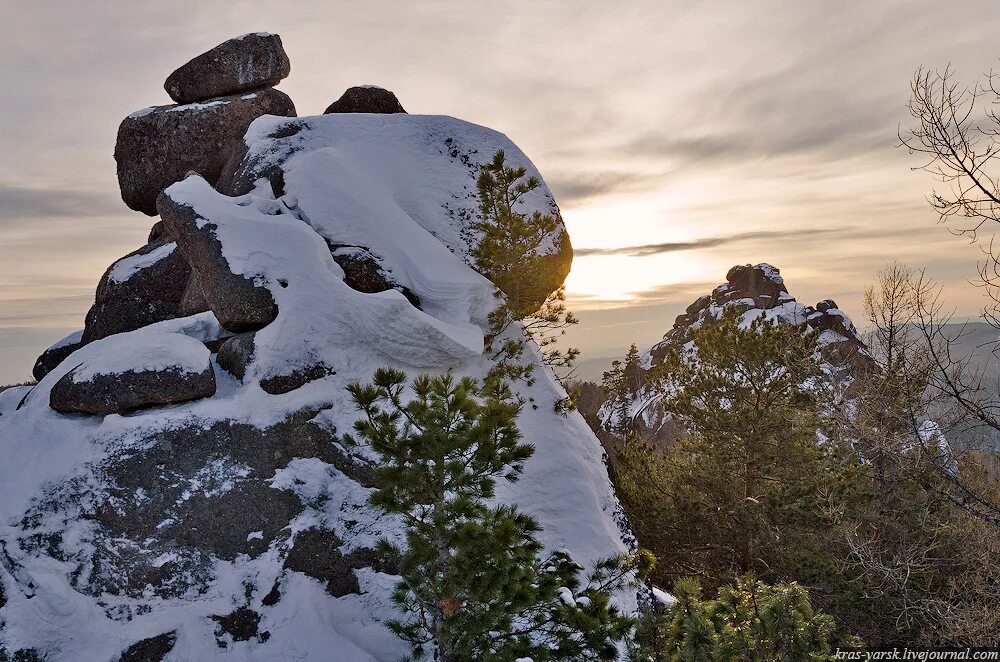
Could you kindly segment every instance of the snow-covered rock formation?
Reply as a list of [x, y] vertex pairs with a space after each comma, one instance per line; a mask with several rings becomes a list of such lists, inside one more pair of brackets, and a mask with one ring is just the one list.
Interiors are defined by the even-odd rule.
[[[344, 388], [349, 382], [369, 380], [377, 367], [482, 377], [492, 364], [483, 353], [484, 318], [495, 304], [492, 284], [471, 266], [477, 166], [499, 150], [537, 176], [529, 159], [504, 135], [454, 118], [398, 114], [338, 113], [306, 118], [263, 116], [254, 121], [219, 177], [198, 171], [171, 183], [158, 176], [141, 184], [156, 193], [160, 217], [147, 246], [114, 263], [102, 280], [88, 330], [66, 338], [39, 358], [38, 385], [0, 392], [0, 659], [91, 660], [396, 660], [407, 648], [382, 623], [395, 615], [389, 596], [397, 578], [371, 552], [379, 537], [400, 538], [400, 522], [368, 505], [374, 456], [366, 449], [344, 447], [340, 439], [359, 415]], [[498, 500], [517, 504], [540, 521], [546, 547], [566, 549], [582, 565], [625, 549], [600, 445], [579, 415], [559, 416], [552, 407], [565, 393], [539, 362], [536, 383], [518, 390], [537, 407], [525, 406], [518, 425], [535, 450], [519, 483], [498, 485]], [[566, 273], [572, 256], [562, 224], [540, 250]], [[525, 201], [525, 211], [559, 212], [544, 184]], [[163, 173], [175, 173], [175, 163], [162, 163]], [[635, 597], [618, 596], [627, 609]]]
[[[744, 325], [759, 318], [778, 323], [805, 325], [819, 332], [817, 351], [822, 369], [829, 382], [846, 393], [857, 371], [871, 368], [874, 363], [861, 336], [848, 316], [830, 299], [819, 302], [815, 307], [801, 304], [790, 295], [778, 269], [766, 263], [754, 265], [736, 265], [726, 275], [727, 281], [689, 305], [662, 339], [640, 356], [641, 372], [647, 373], [661, 364], [672, 349], [679, 349], [691, 343], [691, 331], [700, 327], [708, 320], [721, 318], [724, 310], [734, 309], [740, 312]], [[624, 410], [633, 428], [652, 440], [669, 443], [680, 432], [659, 405], [663, 394], [655, 388], [645, 387], [633, 394], [629, 393], [625, 402], [614, 396], [603, 404], [598, 415], [602, 425], [609, 431]]]

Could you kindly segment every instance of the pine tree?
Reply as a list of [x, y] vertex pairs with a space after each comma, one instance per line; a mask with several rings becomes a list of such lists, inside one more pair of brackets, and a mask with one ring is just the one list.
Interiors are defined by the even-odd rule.
[[834, 660], [833, 649], [838, 643], [854, 648], [859, 642], [851, 638], [836, 642], [834, 618], [813, 608], [807, 592], [796, 584], [768, 585], [758, 581], [752, 574], [740, 578], [735, 584], [721, 587], [715, 599], [702, 599], [699, 581], [692, 579], [682, 579], [675, 584], [674, 595], [677, 601], [661, 616], [654, 615], [655, 622], [646, 631], [646, 639], [633, 654], [633, 659], [652, 660], [656, 662], [713, 662], [719, 660], [743, 660], [747, 662], [769, 662]]
[[824, 409], [818, 384], [819, 367], [815, 358], [816, 335], [799, 326], [755, 321], [744, 326], [739, 315], [727, 311], [722, 318], [692, 331], [692, 342], [684, 349], [670, 353], [654, 376], [663, 396], [662, 407], [687, 434], [664, 450], [636, 444], [624, 444], [614, 452], [616, 487], [641, 543], [658, 555], [656, 580], [664, 585], [694, 573], [705, 578], [712, 587], [753, 570], [770, 582], [796, 577], [805, 567], [826, 562], [820, 533], [828, 528], [825, 505], [837, 483], [835, 472], [841, 460], [833, 447], [818, 443]]
[[630, 347], [626, 355], [623, 370], [623, 375], [625, 382], [625, 388], [632, 397], [636, 397], [641, 391], [644, 385], [644, 376], [640, 361], [640, 355], [634, 342]]
[[616, 642], [624, 637], [633, 623], [610, 602], [610, 594], [624, 587], [633, 575], [649, 567], [647, 555], [601, 561], [585, 583], [578, 577], [581, 569], [565, 552], [539, 558], [538, 522], [510, 506], [487, 507], [485, 500], [493, 497], [496, 479], [516, 481], [534, 448], [522, 442], [515, 420], [521, 406], [506, 387], [484, 386], [469, 378], [419, 376], [409, 384], [413, 397], [404, 403], [407, 375], [397, 370], [379, 369], [370, 385], [353, 384], [348, 388], [364, 417], [355, 423], [356, 432], [381, 458], [375, 474], [374, 504], [402, 518], [406, 528], [405, 549], [383, 541], [379, 551], [398, 566], [402, 579], [392, 597], [405, 617], [388, 626], [411, 645], [415, 659], [431, 651], [439, 662], [501, 662], [528, 656], [537, 662], [553, 660], [616, 660]]
[[[510, 381], [521, 379], [531, 381], [531, 364], [523, 362], [524, 340], [521, 336], [503, 338], [505, 332], [515, 320], [521, 322], [525, 337], [535, 341], [540, 348], [543, 362], [554, 369], [571, 369], [580, 351], [575, 348], [560, 350], [555, 345], [567, 327], [577, 323], [575, 316], [567, 308], [563, 286], [551, 293], [546, 291], [553, 279], [547, 276], [546, 271], [554, 267], [538, 251], [559, 226], [554, 216], [535, 210], [529, 215], [518, 210], [526, 195], [541, 185], [534, 176], [527, 177], [525, 167], [508, 167], [503, 150], [498, 150], [490, 162], [482, 166], [476, 183], [480, 206], [480, 217], [473, 227], [482, 235], [472, 254], [477, 268], [497, 286], [496, 294], [502, 303], [490, 316], [489, 342], [491, 347], [496, 343], [495, 358], [499, 360], [495, 378]], [[545, 300], [539, 308], [538, 300]]]
[[611, 420], [609, 431], [616, 436], [623, 439], [635, 430], [631, 412], [633, 402], [641, 391], [645, 383], [645, 377], [640, 362], [640, 357], [637, 347], [634, 343], [630, 347], [623, 361], [613, 361], [610, 370], [603, 373], [602, 385], [609, 396], [608, 400], [612, 405]]

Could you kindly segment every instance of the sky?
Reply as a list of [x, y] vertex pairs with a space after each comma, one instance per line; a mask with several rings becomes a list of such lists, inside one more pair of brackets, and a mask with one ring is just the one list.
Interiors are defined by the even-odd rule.
[[975, 276], [978, 248], [940, 225], [925, 201], [934, 184], [927, 174], [910, 170], [920, 162], [897, 146], [897, 128], [908, 125], [909, 82], [916, 67], [953, 65], [965, 83], [974, 83], [997, 64], [1000, 5], [992, 1], [764, 1], [625, 0], [613, 3], [578, 0], [519, 2], [305, 1], [290, 3], [203, 0], [163, 3], [0, 0], [0, 294], [0, 384], [27, 379], [38, 352], [82, 324], [100, 275], [114, 260], [143, 244], [153, 219], [127, 209], [119, 196], [112, 153], [119, 121], [136, 109], [170, 102], [161, 85], [172, 69], [227, 38], [256, 30], [280, 33], [292, 64], [291, 75], [278, 86], [292, 97], [301, 115], [318, 114], [350, 85], [374, 83], [393, 90], [410, 113], [452, 115], [505, 132], [531, 157], [556, 195], [577, 253], [566, 287], [580, 322], [566, 336], [590, 361], [623, 354], [631, 342], [645, 348], [660, 338], [687, 304], [719, 284], [732, 264], [768, 262], [780, 268], [792, 295], [808, 303], [831, 297], [861, 323], [861, 297], [875, 270], [893, 259], [922, 268], [945, 285], [945, 297], [960, 315], [975, 315], [983, 294], [967, 282]]

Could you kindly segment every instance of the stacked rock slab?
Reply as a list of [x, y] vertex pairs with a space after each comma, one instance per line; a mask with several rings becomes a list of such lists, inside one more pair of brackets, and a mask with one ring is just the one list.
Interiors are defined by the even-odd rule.
[[82, 339], [84, 344], [115, 334], [137, 329], [153, 323], [177, 317], [180, 303], [191, 270], [174, 241], [162, 234], [148, 244], [115, 262], [104, 274], [97, 288], [94, 304], [87, 314], [85, 330]]
[[[290, 74], [290, 65], [278, 35], [257, 33], [231, 39], [190, 60], [169, 75], [163, 87], [177, 104], [147, 108], [131, 114], [120, 125], [115, 151], [121, 195], [128, 206], [149, 215], [157, 215], [156, 200], [161, 191], [194, 170], [213, 184], [252, 121], [264, 115], [295, 116], [293, 101], [272, 87]], [[159, 221], [152, 227], [147, 245], [112, 263], [100, 281], [84, 330], [44, 351], [32, 372], [40, 380], [77, 350], [97, 340], [145, 327], [154, 323], [208, 311], [210, 307], [201, 283], [189, 265], [192, 242], [176, 242], [166, 223]], [[88, 405], [79, 411], [101, 413], [175, 401], [171, 389], [181, 382], [168, 380], [152, 389], [136, 383], [128, 389], [136, 393], [137, 401], [104, 406]], [[73, 401], [84, 399], [80, 386], [60, 388], [59, 410], [75, 411]], [[203, 384], [187, 382], [182, 400], [208, 393], [207, 379], [202, 375]], [[221, 314], [230, 327], [240, 330], [258, 327], [266, 322], [240, 320]], [[266, 290], [253, 301], [254, 310], [274, 309]], [[218, 270], [203, 273], [203, 280], [218, 291]], [[237, 296], [229, 302], [229, 308], [238, 307], [246, 300]], [[188, 243], [186, 251], [177, 244]]]
[[172, 199], [165, 190], [159, 197], [157, 205], [168, 233], [176, 239], [181, 251], [190, 264], [202, 294], [221, 325], [230, 332], [237, 333], [259, 329], [274, 321], [279, 311], [270, 292], [245, 276], [233, 272], [223, 252], [223, 247], [215, 232], [215, 226], [210, 220], [201, 218], [193, 209]]
[[218, 96], [273, 86], [288, 76], [290, 72], [290, 63], [278, 35], [263, 32], [243, 36], [228, 40], [191, 60], [174, 71], [165, 81], [164, 88], [175, 102], [183, 104], [206, 100]]
[[197, 172], [214, 185], [231, 154], [253, 120], [264, 115], [295, 116], [294, 105], [287, 95], [270, 87], [288, 75], [290, 67], [278, 36], [261, 33], [231, 39], [195, 58], [172, 73], [164, 86], [178, 104], [152, 107], [132, 113], [120, 124], [115, 152], [122, 198], [129, 207], [150, 215], [156, 215], [156, 198], [163, 189], [182, 178], [190, 171]]

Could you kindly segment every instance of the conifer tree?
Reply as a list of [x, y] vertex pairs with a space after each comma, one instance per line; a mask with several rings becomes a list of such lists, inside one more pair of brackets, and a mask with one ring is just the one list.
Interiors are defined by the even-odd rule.
[[721, 318], [692, 331], [692, 342], [684, 349], [670, 353], [654, 372], [655, 388], [662, 389], [662, 407], [686, 434], [664, 450], [636, 444], [623, 444], [615, 450], [616, 487], [641, 543], [658, 555], [656, 581], [668, 585], [682, 576], [699, 575], [713, 587], [753, 570], [768, 581], [780, 581], [799, 576], [805, 566], [823, 564], [825, 557], [820, 533], [830, 527], [825, 515], [828, 496], [837, 483], [836, 471], [841, 461], [834, 446], [819, 444], [818, 430], [824, 426], [822, 393], [818, 386], [819, 366], [814, 356], [817, 335], [800, 326], [756, 321], [743, 326], [741, 316], [729, 310]]
[[528, 656], [536, 662], [555, 660], [616, 660], [616, 642], [625, 636], [633, 623], [611, 603], [610, 594], [624, 587], [633, 575], [649, 567], [648, 555], [612, 559], [599, 563], [585, 583], [579, 576], [581, 568], [564, 552], [539, 558], [538, 522], [510, 506], [487, 507], [497, 479], [516, 481], [534, 448], [522, 441], [515, 420], [521, 406], [505, 386], [482, 385], [469, 378], [419, 376], [408, 385], [413, 397], [404, 402], [408, 378], [399, 370], [379, 369], [370, 385], [353, 384], [348, 388], [364, 417], [354, 424], [358, 437], [382, 457], [375, 474], [374, 504], [404, 520], [407, 540], [404, 549], [383, 541], [379, 551], [398, 566], [402, 580], [392, 596], [404, 617], [388, 626], [410, 644], [417, 660], [430, 651], [439, 662], [502, 662]]
[[[666, 609], [665, 614], [654, 616], [655, 621], [646, 633], [646, 641], [641, 643], [633, 658], [661, 662], [714, 662], [720, 660], [743, 660], [747, 662], [769, 662], [833, 660], [833, 649], [837, 644], [834, 619], [813, 607], [806, 590], [795, 584], [768, 585], [760, 582], [751, 574], [740, 578], [735, 584], [721, 587], [715, 599], [702, 599], [699, 581], [690, 578], [679, 580], [674, 587], [675, 603]], [[851, 638], [838, 643], [852, 647], [860, 643]]]
[[[540, 186], [538, 178], [526, 176], [526, 168], [507, 166], [504, 151], [498, 150], [491, 161], [482, 166], [476, 182], [481, 214], [473, 227], [482, 235], [472, 255], [477, 268], [497, 286], [496, 294], [502, 303], [490, 316], [489, 342], [498, 344], [495, 353], [498, 363], [495, 378], [511, 381], [519, 379], [531, 381], [531, 365], [522, 361], [525, 348], [522, 337], [500, 338], [514, 321], [522, 322], [525, 337], [538, 343], [545, 364], [555, 369], [571, 369], [580, 351], [575, 348], [560, 350], [555, 345], [567, 327], [578, 322], [566, 306], [564, 288], [560, 287], [551, 294], [546, 291], [552, 280], [544, 273], [553, 266], [538, 250], [558, 227], [555, 217], [536, 210], [529, 215], [519, 210], [525, 196]], [[536, 302], [545, 299], [540, 308]]]
[[634, 429], [631, 413], [631, 407], [634, 400], [639, 394], [645, 383], [645, 377], [640, 362], [640, 357], [637, 347], [633, 342], [628, 351], [624, 361], [613, 361], [611, 369], [603, 374], [602, 384], [609, 396], [608, 401], [612, 403], [612, 417], [609, 431], [620, 438], [626, 438]]

